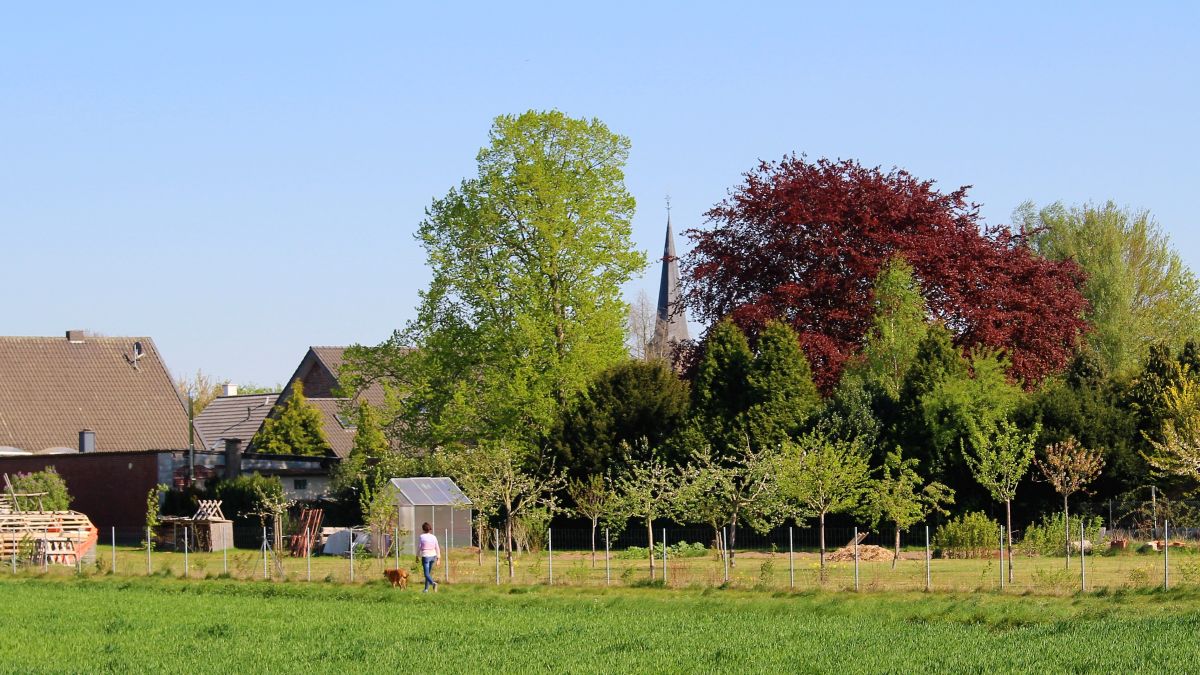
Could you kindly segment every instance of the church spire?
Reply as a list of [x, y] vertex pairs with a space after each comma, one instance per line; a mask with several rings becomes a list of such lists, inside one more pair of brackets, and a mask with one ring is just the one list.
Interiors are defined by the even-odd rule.
[[653, 355], [663, 357], [669, 356], [675, 344], [688, 340], [689, 336], [686, 318], [681, 298], [680, 279], [670, 214], [670, 202], [668, 197], [667, 206], [667, 223], [659, 291], [655, 324], [654, 335], [650, 343], [650, 350]]

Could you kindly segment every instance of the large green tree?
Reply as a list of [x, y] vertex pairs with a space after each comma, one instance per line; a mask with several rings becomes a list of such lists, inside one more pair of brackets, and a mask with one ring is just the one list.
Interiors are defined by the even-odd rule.
[[431, 204], [416, 236], [426, 253], [432, 278], [422, 297], [416, 320], [379, 350], [354, 350], [350, 370], [387, 381], [400, 393], [397, 412], [405, 423], [388, 426], [423, 434], [417, 441], [428, 446], [485, 438], [537, 440], [551, 429], [561, 409], [581, 393], [596, 374], [625, 357], [624, 330], [627, 309], [620, 287], [645, 268], [645, 254], [634, 249], [630, 225], [635, 203], [624, 185], [624, 168], [631, 142], [596, 119], [574, 119], [554, 110], [496, 117], [487, 145], [477, 155], [478, 174]]
[[265, 419], [262, 426], [252, 439], [250, 445], [258, 452], [274, 454], [312, 455], [323, 455], [328, 453], [329, 449], [323, 437], [321, 412], [309, 403], [304, 395], [301, 382], [297, 380], [293, 385], [291, 394], [278, 411]]
[[811, 368], [794, 330], [784, 322], [770, 320], [758, 338], [755, 356], [748, 369], [746, 382], [750, 404], [747, 412], [750, 430], [757, 445], [779, 446], [786, 440], [799, 434], [804, 423], [820, 405], [821, 397], [814, 383]]
[[1086, 317], [1093, 327], [1085, 339], [1111, 373], [1130, 374], [1146, 356], [1148, 346], [1162, 341], [1177, 347], [1200, 331], [1200, 283], [1172, 247], [1166, 233], [1149, 212], [1126, 209], [1111, 202], [1069, 207], [1057, 202], [1039, 210], [1031, 203], [1022, 204], [1015, 216], [1032, 234], [1033, 247], [1047, 258], [1076, 261], [1087, 275], [1082, 291], [1091, 306]]
[[[549, 447], [559, 466], [575, 479], [583, 479], [592, 474], [603, 475], [622, 469], [626, 455], [620, 450], [624, 443], [637, 450], [639, 440], [646, 440], [646, 447], [661, 448], [686, 422], [689, 405], [687, 384], [662, 360], [644, 361], [627, 359], [600, 372], [587, 388], [585, 395], [564, 409], [550, 437]], [[668, 451], [664, 450], [664, 460], [673, 465], [686, 462], [687, 455]], [[640, 461], [647, 457], [633, 456], [631, 460]]]

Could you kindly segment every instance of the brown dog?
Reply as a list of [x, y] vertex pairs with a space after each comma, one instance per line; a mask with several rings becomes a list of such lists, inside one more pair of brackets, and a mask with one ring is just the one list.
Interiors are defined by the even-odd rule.
[[402, 590], [406, 590], [408, 585], [409, 572], [405, 569], [385, 569], [383, 573], [394, 589], [398, 587]]

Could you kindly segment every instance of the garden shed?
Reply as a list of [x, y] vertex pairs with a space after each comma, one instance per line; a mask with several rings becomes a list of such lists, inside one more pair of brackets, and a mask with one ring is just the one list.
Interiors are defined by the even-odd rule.
[[393, 478], [390, 482], [396, 493], [397, 513], [401, 529], [407, 532], [407, 536], [402, 537], [403, 545], [402, 553], [415, 554], [417, 541], [422, 523], [428, 522], [444, 548], [458, 546], [468, 546], [472, 544], [472, 502], [449, 477], [417, 477], [413, 478]]

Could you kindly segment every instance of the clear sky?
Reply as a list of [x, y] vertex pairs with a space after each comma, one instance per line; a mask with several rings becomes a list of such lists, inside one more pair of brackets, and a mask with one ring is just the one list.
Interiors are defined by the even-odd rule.
[[[378, 342], [410, 318], [428, 274], [412, 235], [429, 202], [472, 172], [493, 116], [536, 108], [598, 118], [633, 141], [626, 183], [636, 198], [635, 240], [654, 257], [662, 248], [665, 194], [671, 194], [676, 230], [702, 224], [702, 214], [757, 163], [793, 151], [905, 168], [948, 189], [969, 183], [989, 223], [1005, 223], [1019, 202], [1107, 200], [1153, 210], [1193, 269], [1200, 267], [1194, 203], [1200, 181], [1200, 12], [1193, 3], [851, 3], [485, 3], [290, 3], [12, 3], [0, 12], [0, 335], [59, 335], [68, 328], [153, 337], [176, 375], [201, 369], [217, 377], [271, 384], [287, 379], [309, 345]], [[655, 293], [656, 267], [627, 291]]]

